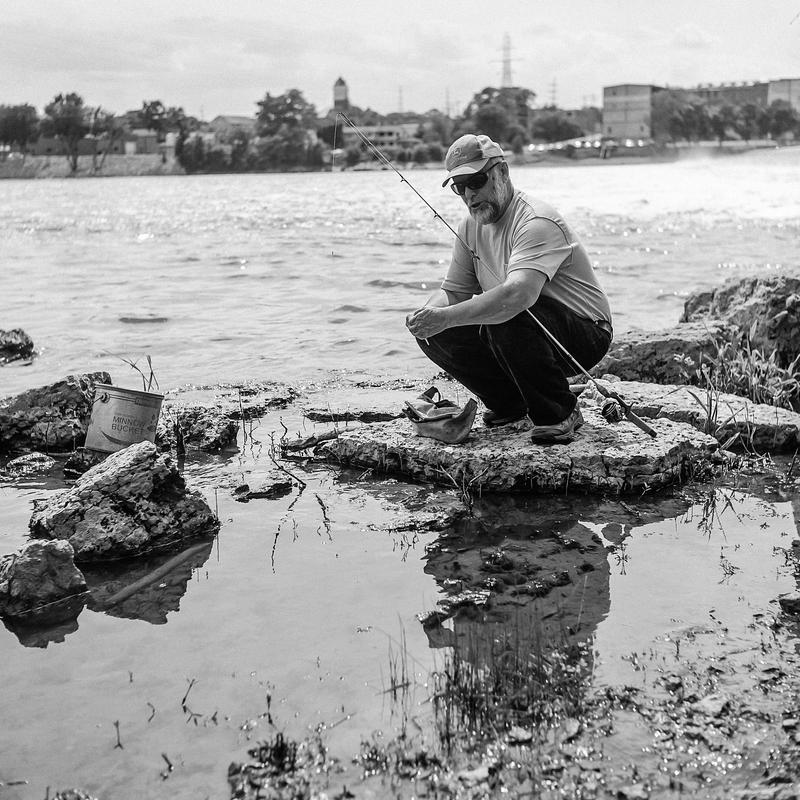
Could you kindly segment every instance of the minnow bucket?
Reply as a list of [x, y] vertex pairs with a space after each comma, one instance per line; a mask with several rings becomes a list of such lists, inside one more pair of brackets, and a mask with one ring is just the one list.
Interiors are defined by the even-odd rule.
[[158, 420], [164, 395], [98, 383], [95, 387], [95, 396], [85, 443], [85, 448], [105, 452], [115, 452], [131, 445], [146, 440], [154, 443]]

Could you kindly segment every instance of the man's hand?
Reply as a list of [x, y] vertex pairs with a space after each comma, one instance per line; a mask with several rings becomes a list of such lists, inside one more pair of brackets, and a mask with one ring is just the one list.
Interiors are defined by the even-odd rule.
[[406, 325], [410, 332], [418, 339], [427, 339], [440, 333], [448, 327], [447, 322], [447, 309], [429, 306], [425, 306], [407, 315], [406, 320]]

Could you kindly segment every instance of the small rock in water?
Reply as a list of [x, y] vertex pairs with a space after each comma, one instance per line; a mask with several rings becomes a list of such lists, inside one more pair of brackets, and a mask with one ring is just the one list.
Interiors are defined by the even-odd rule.
[[78, 789], [70, 788], [72, 789], [63, 790], [56, 793], [53, 800], [96, 800], [96, 798]]
[[291, 478], [277, 471], [270, 475], [264, 480], [259, 488], [253, 489], [247, 484], [242, 484], [234, 489], [234, 499], [239, 502], [247, 502], [258, 499], [276, 499], [288, 495], [293, 490], [294, 484]]
[[15, 476], [26, 476], [45, 473], [55, 466], [56, 460], [45, 454], [38, 452], [33, 452], [13, 459], [6, 464], [6, 471]]
[[724, 710], [729, 706], [729, 699], [723, 695], [716, 693], [708, 695], [692, 704], [692, 708], [696, 711], [715, 717], [720, 716]]
[[19, 552], [6, 556], [0, 563], [0, 616], [25, 625], [43, 625], [54, 624], [77, 617], [84, 605], [87, 586], [83, 575], [75, 565], [73, 547], [66, 541], [29, 541]]
[[787, 594], [783, 595], [778, 598], [782, 610], [788, 613], [795, 614], [800, 614], [800, 593], [794, 592], [796, 593]]
[[518, 726], [512, 726], [507, 735], [506, 739], [509, 744], [526, 744], [531, 742], [533, 737], [532, 732]]
[[21, 329], [14, 329], [12, 330], [0, 330], [0, 364], [9, 363], [13, 361], [28, 359], [34, 355], [34, 347], [33, 342], [29, 336]]

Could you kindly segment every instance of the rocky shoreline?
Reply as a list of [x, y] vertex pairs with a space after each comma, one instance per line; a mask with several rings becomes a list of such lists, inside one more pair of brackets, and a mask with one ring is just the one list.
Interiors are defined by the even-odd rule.
[[[401, 413], [403, 401], [420, 390], [401, 379], [372, 386], [326, 393], [324, 406], [311, 394], [277, 383], [254, 382], [231, 386], [194, 387], [166, 396], [155, 442], [142, 442], [94, 459], [82, 449], [97, 383], [111, 383], [108, 373], [81, 374], [0, 402], [0, 452], [6, 484], [41, 470], [66, 486], [33, 509], [26, 546], [0, 561], [0, 617], [22, 642], [64, 635], [84, 608], [163, 619], [164, 605], [151, 608], [144, 598], [154, 585], [185, 587], [193, 563], [203, 563], [221, 526], [216, 514], [183, 476], [183, 464], [211, 452], [224, 459], [249, 439], [254, 421], [292, 409], [330, 430], [305, 438], [287, 432], [268, 446], [272, 469], [264, 482], [219, 486], [240, 502], [274, 500], [299, 487], [320, 463], [346, 472], [357, 466], [365, 494], [372, 479], [391, 474], [409, 482], [406, 504], [408, 530], [441, 530], [425, 559], [444, 592], [436, 609], [419, 617], [432, 646], [451, 647], [459, 631], [488, 618], [501, 624], [533, 598], [555, 609], [577, 602], [573, 587], [605, 574], [608, 547], [619, 548], [626, 519], [658, 512], [659, 495], [689, 505], [680, 495], [766, 473], [789, 497], [798, 491], [792, 470], [770, 466], [769, 454], [792, 456], [800, 446], [800, 413], [699, 386], [699, 365], [742, 336], [789, 361], [800, 349], [800, 278], [782, 276], [728, 285], [687, 302], [685, 321], [666, 331], [620, 335], [596, 373], [601, 386], [613, 387], [658, 434], [652, 441], [629, 421], [609, 422], [601, 412], [605, 398], [590, 384], [579, 397], [588, 423], [575, 443], [546, 447], [530, 446], [525, 422], [494, 431], [477, 426], [464, 444], [443, 446], [418, 437]], [[503, 716], [476, 738], [456, 731], [458, 745], [448, 760], [425, 761], [426, 744], [414, 738], [366, 742], [357, 760], [363, 772], [358, 797], [384, 797], [387, 783], [450, 797], [486, 797], [503, 786], [513, 796], [563, 797], [564, 786], [582, 797], [694, 797], [711, 773], [720, 787], [729, 779], [712, 768], [722, 757], [743, 763], [757, 721], [774, 755], [726, 797], [777, 799], [794, 796], [800, 753], [796, 703], [798, 658], [792, 646], [800, 600], [788, 595], [773, 618], [755, 620], [769, 640], [763, 655], [776, 670], [737, 697], [725, 689], [726, 669], [740, 669], [733, 649], [726, 664], [700, 649], [663, 677], [661, 695], [642, 696], [620, 687], [566, 713], [562, 695], [547, 700], [562, 709], [547, 723]], [[336, 783], [337, 766], [326, 762], [318, 743], [271, 739], [251, 751], [249, 761], [230, 765], [231, 797], [255, 797], [263, 788], [278, 797], [311, 796]], [[661, 747], [644, 775], [608, 760], [603, 744], [624, 711]], [[565, 494], [606, 522], [606, 543], [576, 526], [571, 537], [558, 533]], [[542, 495], [538, 526], [552, 532], [535, 539], [514, 538], [514, 496]], [[569, 635], [549, 664], [572, 664], [577, 676], [592, 663], [580, 636]], [[464, 548], [461, 530], [489, 517], [493, 506], [502, 507], [502, 525], [480, 531], [477, 549]], [[298, 755], [290, 768], [275, 755], [287, 746]], [[590, 610], [576, 607], [575, 614], [603, 614], [602, 595]], [[445, 395], [457, 391], [446, 379], [436, 378]], [[787, 543], [787, 559], [800, 552], [800, 544]], [[538, 754], [526, 772], [518, 764], [533, 753]], [[35, 358], [32, 347], [18, 358]]]
[[[683, 321], [670, 330], [620, 335], [578, 399], [587, 423], [574, 442], [552, 446], [530, 445], [527, 420], [493, 430], [477, 424], [464, 444], [448, 445], [418, 436], [401, 411], [410, 388], [401, 382], [360, 391], [356, 401], [348, 391], [327, 396], [326, 409], [312, 407], [292, 386], [264, 383], [190, 389], [166, 398], [154, 439], [109, 455], [83, 449], [97, 385], [112, 383], [107, 372], [80, 375], [0, 401], [0, 454], [6, 453], [5, 477], [58, 468], [51, 455], [62, 453], [64, 477], [84, 474], [70, 488], [35, 510], [30, 522], [31, 538], [67, 541], [72, 549], [35, 547], [31, 559], [39, 565], [48, 557], [64, 563], [127, 559], [216, 533], [220, 525], [204, 502], [186, 486], [178, 468], [194, 452], [219, 453], [235, 447], [241, 428], [274, 409], [305, 403], [303, 414], [310, 420], [349, 424], [305, 441], [284, 437], [273, 445], [277, 470], [272, 485], [239, 488], [239, 501], [279, 495], [291, 484], [278, 459], [297, 457], [403, 477], [414, 482], [450, 487], [463, 497], [493, 493], [639, 494], [722, 473], [736, 465], [736, 451], [752, 454], [796, 453], [800, 445], [800, 414], [696, 384], [703, 370], [689, 371], [690, 365], [701, 365], [728, 343], [747, 337], [748, 348], [763, 347], [787, 363], [800, 351], [800, 277], [786, 275], [738, 281], [687, 299]], [[14, 564], [25, 563], [27, 551], [6, 559], [0, 574], [0, 616], [35, 618], [35, 609], [46, 606], [50, 619], [55, 600], [51, 586], [25, 600], [12, 591]], [[7, 361], [36, 357], [33, 344], [23, 331], [0, 331], [0, 355]], [[655, 436], [650, 440], [620, 412], [615, 418], [606, 414], [609, 394], [615, 392], [632, 415], [648, 422]], [[62, 585], [66, 601], [74, 594], [70, 565]], [[440, 391], [447, 394], [448, 381], [442, 378]], [[67, 617], [75, 606], [66, 602]], [[167, 543], [159, 540], [169, 530]]]

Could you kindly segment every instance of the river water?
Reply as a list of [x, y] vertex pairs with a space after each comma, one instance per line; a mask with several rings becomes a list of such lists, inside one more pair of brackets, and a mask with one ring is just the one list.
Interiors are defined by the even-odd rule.
[[[137, 358], [149, 353], [162, 388], [243, 379], [312, 380], [333, 372], [412, 375], [427, 367], [403, 326], [405, 313], [421, 304], [445, 273], [453, 235], [392, 171], [284, 175], [237, 175], [0, 182], [0, 328], [24, 327], [41, 353], [32, 368], [0, 372], [0, 394], [10, 394], [78, 370], [107, 369], [116, 383], [136, 387], [136, 376], [116, 356]], [[797, 265], [800, 223], [800, 148], [655, 164], [514, 168], [516, 185], [556, 205], [584, 241], [611, 300], [616, 330], [657, 328], [677, 323], [688, 292], [721, 284], [728, 277], [768, 273]], [[463, 211], [460, 199], [440, 185], [440, 170], [411, 170], [406, 177], [453, 227]]]
[[[305, 425], [297, 410], [267, 417], [237, 452], [188, 464], [187, 482], [200, 488], [223, 521], [221, 535], [196, 559], [112, 612], [83, 611], [76, 624], [42, 638], [0, 629], [0, 800], [41, 800], [47, 790], [78, 785], [103, 799], [226, 797], [226, 766], [277, 729], [296, 736], [321, 725], [334, 753], [346, 761], [373, 730], [395, 728], [397, 720], [386, 693], [393, 665], [404, 659], [414, 676], [411, 717], [425, 724], [428, 673], [471, 629], [468, 621], [432, 636], [415, 617], [433, 607], [448, 583], [447, 555], [435, 534], [404, 530], [407, 490], [390, 479], [370, 484], [322, 468], [305, 475], [307, 490], [276, 501], [234, 502], [231, 489], [268, 471], [263, 447], [271, 431]], [[106, 368], [117, 384], [137, 387], [137, 378], [119, 359], [150, 355], [162, 388], [250, 379], [327, 384], [359, 377], [403, 377], [431, 374], [403, 327], [404, 314], [421, 303], [445, 271], [452, 235], [392, 172], [349, 172], [328, 174], [215, 176], [0, 182], [0, 328], [24, 327], [40, 353], [31, 366], [0, 369], [0, 395], [16, 393], [75, 372]], [[465, 530], [459, 552], [490, 547], [523, 553], [552, 534], [585, 543], [589, 568], [556, 599], [559, 609], [531, 606], [521, 611], [563, 615], [579, 606], [578, 623], [594, 642], [594, 685], [655, 683], [631, 658], [636, 652], [668, 662], [679, 637], [722, 624], [736, 653], [758, 653], [762, 644], [751, 628], [795, 582], [780, 553], [797, 535], [795, 497], [714, 490], [693, 500], [641, 500], [633, 517], [612, 500], [530, 499], [487, 510], [477, 530]], [[739, 276], [797, 268], [800, 233], [800, 148], [673, 163], [515, 168], [515, 183], [558, 207], [584, 240], [610, 297], [617, 330], [658, 328], [676, 323], [688, 293]], [[52, 491], [52, 484], [35, 479], [0, 486], [0, 556], [22, 546], [33, 501]], [[439, 171], [413, 170], [406, 177], [454, 225], [461, 202], [441, 185]], [[115, 591], [115, 574], [97, 573], [94, 582]], [[448, 494], [419, 489], [420, 504]]]

